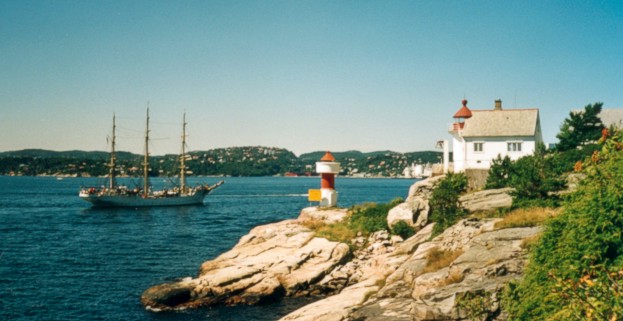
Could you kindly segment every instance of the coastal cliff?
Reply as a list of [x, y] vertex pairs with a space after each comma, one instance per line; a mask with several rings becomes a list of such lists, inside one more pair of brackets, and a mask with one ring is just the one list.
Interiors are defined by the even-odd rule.
[[[464, 219], [431, 239], [433, 224], [427, 224], [427, 202], [434, 180], [415, 183], [406, 201], [398, 206], [402, 212], [417, 216], [409, 223], [419, 231], [406, 240], [385, 231], [376, 232], [366, 237], [360, 234], [347, 244], [315, 236], [314, 225], [336, 223], [349, 215], [346, 209], [325, 210], [314, 208], [304, 209], [298, 219], [258, 226], [242, 237], [235, 247], [214, 259], [203, 263], [197, 277], [155, 286], [145, 290], [140, 301], [149, 309], [157, 311], [216, 305], [257, 304], [274, 300], [284, 296], [298, 296], [319, 295], [322, 299], [283, 316], [283, 320], [466, 320], [471, 310], [464, 305], [476, 296], [486, 303], [482, 311], [491, 319], [504, 320], [504, 314], [499, 307], [499, 291], [510, 281], [520, 278], [528, 255], [523, 248], [524, 240], [532, 238], [540, 232], [539, 227], [497, 229], [495, 225], [501, 219]], [[464, 199], [464, 201], [478, 204], [489, 203], [493, 206], [506, 206], [504, 193], [496, 192], [497, 201], [483, 202], [482, 197]]]

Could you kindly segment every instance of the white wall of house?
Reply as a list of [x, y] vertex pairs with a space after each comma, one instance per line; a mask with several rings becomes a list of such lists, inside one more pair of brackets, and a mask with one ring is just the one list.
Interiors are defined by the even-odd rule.
[[465, 168], [465, 157], [466, 159], [465, 150], [465, 145], [462, 139], [458, 139], [454, 135], [452, 140], [453, 162], [453, 172], [463, 172]]
[[511, 160], [516, 160], [524, 156], [531, 155], [535, 152], [537, 143], [534, 137], [487, 137], [485, 138], [471, 137], [460, 139], [453, 137], [454, 172], [462, 172], [466, 169], [489, 169], [492, 161], [500, 155], [504, 158], [507, 154]]

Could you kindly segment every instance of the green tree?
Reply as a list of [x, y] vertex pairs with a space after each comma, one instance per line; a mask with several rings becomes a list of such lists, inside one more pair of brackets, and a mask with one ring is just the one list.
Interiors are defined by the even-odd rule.
[[603, 103], [597, 101], [597, 103], [586, 105], [583, 112], [570, 112], [569, 117], [565, 120], [561, 126], [559, 134], [555, 137], [559, 138], [559, 142], [556, 146], [557, 150], [562, 151], [570, 150], [588, 144], [596, 142], [601, 135], [601, 132], [604, 126], [601, 120], [598, 116], [602, 109]]
[[436, 223], [433, 232], [435, 236], [447, 228], [454, 224], [460, 219], [465, 216], [466, 212], [463, 208], [460, 207], [459, 200], [460, 195], [466, 190], [468, 182], [467, 181], [467, 177], [462, 173], [454, 174], [449, 172], [445, 178], [441, 180], [433, 191], [429, 202], [431, 211], [431, 221]]
[[512, 166], [512, 162], [509, 156], [507, 154], [503, 159], [499, 153], [496, 159], [494, 159], [490, 168], [485, 188], [488, 189], [494, 189], [501, 188], [509, 186], [509, 182], [511, 174]]
[[509, 182], [509, 186], [515, 188], [514, 194], [519, 201], [536, 200], [545, 200], [552, 199], [550, 192], [558, 191], [565, 187], [565, 182], [553, 171], [546, 159], [538, 155], [529, 155], [521, 158], [514, 162], [512, 168]]
[[502, 158], [499, 156], [493, 160], [486, 183], [486, 188], [496, 188], [511, 187], [515, 189], [513, 193], [516, 207], [528, 207], [533, 205], [546, 206], [556, 205], [557, 198], [549, 194], [562, 190], [565, 186], [565, 182], [561, 177], [560, 166], [556, 157], [544, 157], [544, 149], [537, 149], [534, 155], [526, 156], [512, 162], [508, 156]]

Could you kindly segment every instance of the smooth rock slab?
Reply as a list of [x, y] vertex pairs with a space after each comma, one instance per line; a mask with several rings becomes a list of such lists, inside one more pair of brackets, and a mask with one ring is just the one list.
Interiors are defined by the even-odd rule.
[[348, 209], [332, 208], [308, 207], [302, 210], [298, 218], [298, 221], [304, 223], [311, 222], [315, 222], [329, 224], [337, 223], [343, 221], [348, 215]]
[[497, 189], [485, 190], [464, 195], [459, 198], [459, 202], [461, 206], [470, 212], [489, 211], [504, 208], [511, 208], [513, 200], [509, 193], [515, 189], [511, 188], [503, 188], [501, 189]]
[[150, 288], [143, 293], [141, 301], [145, 306], [154, 310], [168, 310], [220, 304], [226, 305], [253, 304], [270, 301], [285, 295], [296, 296], [320, 281], [337, 266], [346, 263], [351, 254], [348, 245], [314, 237], [314, 232], [294, 219], [256, 227], [241, 239], [235, 247], [214, 259], [203, 263], [198, 277], [172, 283], [159, 285]]

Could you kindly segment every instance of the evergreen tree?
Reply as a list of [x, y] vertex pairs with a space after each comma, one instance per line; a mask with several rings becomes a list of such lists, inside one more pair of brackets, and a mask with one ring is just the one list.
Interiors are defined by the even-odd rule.
[[493, 161], [488, 173], [485, 189], [495, 189], [499, 188], [508, 187], [512, 169], [512, 162], [509, 156], [507, 154], [503, 159], [499, 153], [497, 157]]
[[556, 137], [560, 140], [556, 147], [560, 151], [565, 151], [577, 148], [579, 146], [594, 143], [600, 138], [602, 130], [604, 126], [601, 120], [598, 116], [602, 109], [603, 103], [599, 102], [592, 104], [586, 105], [583, 112], [570, 112], [569, 117], [565, 119], [561, 126], [559, 134]]

